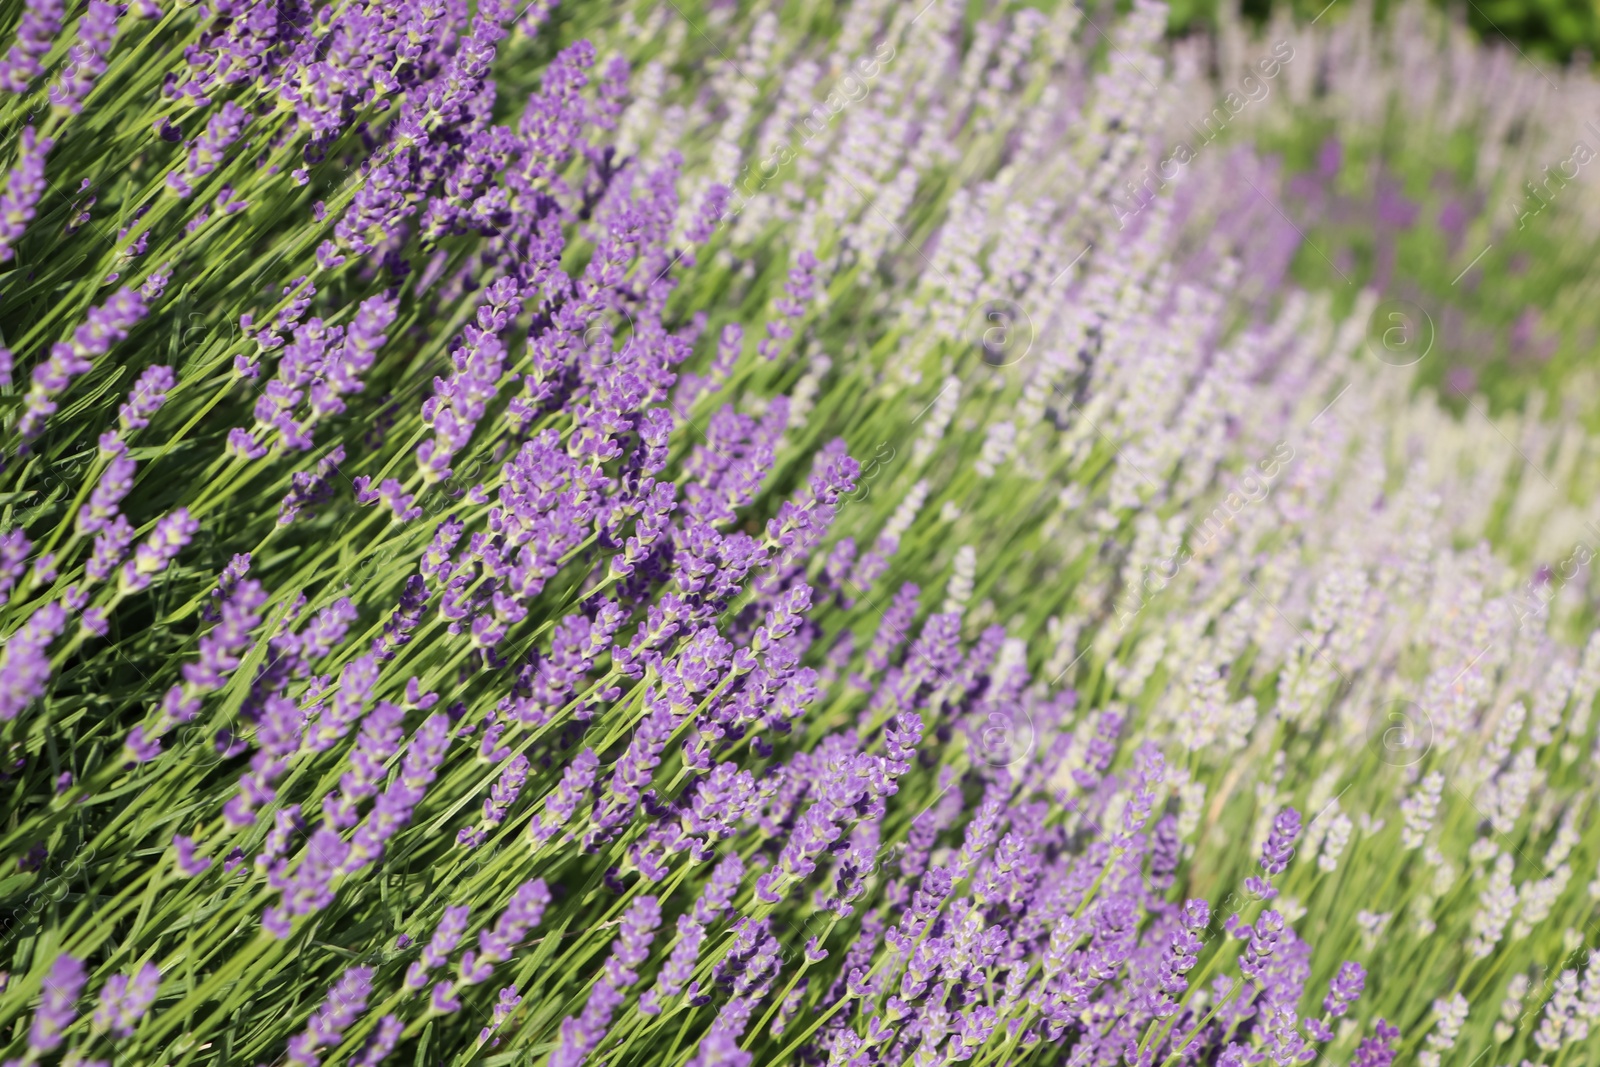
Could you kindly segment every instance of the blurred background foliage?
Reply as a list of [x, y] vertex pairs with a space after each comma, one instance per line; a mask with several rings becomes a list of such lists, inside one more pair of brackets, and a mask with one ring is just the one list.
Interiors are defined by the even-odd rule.
[[[1600, 0], [1454, 0], [1442, 6], [1461, 17], [1488, 42], [1508, 40], [1518, 47], [1551, 59], [1588, 61], [1600, 47]], [[1179, 33], [1216, 26], [1219, 0], [1172, 0], [1170, 22], [1173, 31]], [[1265, 21], [1273, 11], [1287, 7], [1303, 18], [1313, 18], [1329, 6], [1328, 0], [1241, 0], [1241, 12], [1257, 21]], [[1384, 17], [1388, 4], [1379, 3], [1377, 16]]]
[[[1445, 405], [1460, 413], [1479, 402], [1490, 412], [1536, 410], [1551, 418], [1563, 407], [1600, 433], [1600, 227], [1577, 201], [1594, 199], [1600, 166], [1586, 165], [1550, 207], [1519, 227], [1518, 210], [1531, 202], [1519, 183], [1562, 161], [1545, 142], [1512, 144], [1498, 173], [1483, 173], [1479, 129], [1437, 121], [1401, 100], [1380, 123], [1358, 125], [1333, 119], [1341, 108], [1275, 104], [1222, 132], [1224, 142], [1248, 142], [1281, 161], [1287, 195], [1279, 206], [1304, 236], [1292, 269], [1298, 285], [1330, 292], [1342, 313], [1362, 287], [1427, 308], [1436, 342], [1418, 368], [1418, 387], [1436, 390]], [[1536, 106], [1540, 118], [1573, 134], [1600, 155], [1600, 113], [1588, 114], [1558, 70], [1593, 66], [1600, 51], [1600, 0], [1451, 0], [1428, 5], [1507, 57], [1507, 73], [1551, 90]], [[1366, 18], [1394, 29], [1404, 0], [1167, 0], [1172, 37], [1213, 38], [1235, 10], [1263, 34], [1273, 19], [1306, 33]], [[1053, 9], [1058, 3], [1074, 3], [1090, 14], [1091, 36], [1100, 35], [1114, 11], [1127, 12], [1134, 0], [968, 0], [969, 25], [997, 7]], [[827, 0], [785, 0], [785, 21], [811, 21], [817, 34], [836, 33], [841, 11]], [[1508, 89], [1502, 85], [1471, 85], [1469, 108]], [[1379, 63], [1383, 85], [1404, 87], [1404, 76]], [[1232, 86], [1214, 65], [1217, 97]], [[1222, 58], [1207, 46], [1213, 64]]]
[[[1524, 229], [1502, 224], [1513, 211], [1473, 185], [1466, 150], [1452, 160], [1443, 145], [1409, 142], [1402, 136], [1342, 140], [1336, 130], [1311, 124], [1256, 138], [1263, 146], [1280, 152], [1290, 178], [1287, 211], [1306, 234], [1292, 270], [1300, 285], [1332, 291], [1340, 304], [1354, 301], [1354, 290], [1345, 279], [1428, 309], [1436, 341], [1431, 357], [1419, 363], [1419, 384], [1437, 389], [1448, 406], [1462, 411], [1470, 396], [1481, 394], [1493, 410], [1579, 406], [1593, 430], [1600, 430], [1600, 404], [1595, 392], [1596, 347], [1600, 337], [1600, 284], [1593, 270], [1600, 247], [1557, 217], [1532, 220]], [[1580, 186], [1573, 196], [1594, 195]]]
[[[1300, 285], [1328, 290], [1340, 306], [1349, 306], [1360, 286], [1428, 309], [1437, 343], [1419, 367], [1419, 387], [1436, 389], [1445, 404], [1460, 413], [1478, 398], [1492, 411], [1536, 409], [1551, 417], [1559, 407], [1581, 416], [1591, 432], [1600, 432], [1600, 275], [1600, 241], [1577, 209], [1597, 195], [1592, 183], [1600, 168], [1585, 165], [1554, 202], [1519, 224], [1519, 210], [1538, 203], [1516, 181], [1540, 176], [1562, 160], [1542, 157], [1549, 149], [1511, 152], [1506, 173], [1481, 174], [1479, 136], [1470, 127], [1444, 131], [1402, 104], [1374, 127], [1342, 125], [1315, 109], [1297, 110], [1238, 135], [1282, 160], [1288, 195], [1282, 206], [1304, 235], [1292, 272]], [[1587, 115], [1583, 101], [1569, 97], [1557, 68], [1592, 68], [1600, 33], [1600, 0], [1458, 0], [1432, 6], [1469, 27], [1488, 46], [1506, 51], [1511, 69], [1551, 85], [1539, 117], [1567, 130], [1600, 157], [1600, 115]], [[1220, 0], [1236, 5], [1264, 32], [1269, 19], [1335, 24], [1351, 18], [1390, 22], [1399, 4], [1384, 0]], [[1171, 0], [1171, 26], [1176, 36], [1214, 33], [1219, 0]], [[1491, 95], [1497, 90], [1478, 85], [1469, 96]]]

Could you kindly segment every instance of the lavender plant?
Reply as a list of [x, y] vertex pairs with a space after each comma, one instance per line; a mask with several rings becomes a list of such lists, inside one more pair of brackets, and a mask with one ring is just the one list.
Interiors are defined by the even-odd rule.
[[[720, 5], [374, 4], [51, 5], [14, 12], [0, 111], [9, 139], [0, 295], [0, 741], [5, 1064], [935, 1064], [1582, 1063], [1594, 1050], [1600, 843], [1589, 824], [1600, 642], [1580, 634], [1587, 561], [1519, 583], [1529, 540], [1586, 539], [1593, 485], [1580, 427], [1500, 414], [1494, 443], [1441, 408], [1371, 335], [1382, 295], [1297, 289], [1287, 272], [1302, 244], [1276, 163], [1239, 141], [1189, 153], [1182, 183], [1129, 211], [1123, 192], [1136, 160], [1169, 147], [1172, 116], [1217, 90], [1150, 1], [1109, 24], [1074, 7], [812, 5], [779, 14]], [[1285, 79], [1319, 28], [1259, 43]]]

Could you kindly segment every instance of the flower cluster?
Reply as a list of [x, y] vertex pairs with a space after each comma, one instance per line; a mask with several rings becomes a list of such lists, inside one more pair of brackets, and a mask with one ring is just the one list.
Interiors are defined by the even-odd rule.
[[[1164, 40], [1165, 7], [1141, 0], [1101, 32], [1080, 7], [844, 4], [819, 13], [507, 2], [89, 4], [69, 31], [62, 4], [27, 0], [0, 68], [1, 109], [19, 130], [0, 200], [0, 357], [0, 784], [5, 796], [0, 1062], [22, 1065], [477, 1062], [642, 1065], [1231, 1065], [1582, 1062], [1600, 1052], [1600, 961], [1587, 920], [1600, 893], [1593, 779], [1600, 649], [1580, 606], [1520, 611], [1521, 523], [1580, 536], [1600, 466], [1577, 418], [1496, 414], [1501, 449], [1370, 350], [1382, 294], [1297, 288], [1290, 267], [1306, 236], [1275, 204], [1296, 186], [1244, 142], [1186, 160], [1184, 178], [1118, 219], [1119, 180], [1202, 96], [1228, 100], [1192, 43]], [[1308, 53], [1239, 128], [1349, 75], [1348, 28], [1303, 27]], [[1499, 138], [1510, 105], [1485, 99], [1449, 121]]]

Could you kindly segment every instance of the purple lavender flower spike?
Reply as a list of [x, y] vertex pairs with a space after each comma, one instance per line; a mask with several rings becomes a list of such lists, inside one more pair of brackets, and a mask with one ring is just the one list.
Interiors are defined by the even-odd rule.
[[359, 721], [366, 702], [378, 680], [379, 666], [376, 656], [369, 654], [349, 662], [341, 671], [339, 688], [329, 709], [324, 709], [316, 719], [315, 728], [307, 739], [307, 746], [314, 751], [324, 751], [334, 746]]
[[1374, 1036], [1363, 1039], [1358, 1046], [1354, 1057], [1351, 1062], [1351, 1067], [1391, 1067], [1398, 1053], [1394, 1044], [1400, 1036], [1399, 1028], [1388, 1024], [1384, 1019], [1378, 1019], [1374, 1025]]
[[303, 851], [298, 865], [291, 873], [269, 872], [268, 883], [283, 894], [282, 903], [268, 909], [262, 920], [263, 927], [276, 938], [287, 938], [294, 917], [309, 914], [325, 907], [335, 899], [331, 884], [333, 877], [350, 852], [350, 846], [333, 830], [323, 827], [315, 831]]
[[[138, 290], [140, 296], [147, 302], [153, 302], [161, 298], [171, 278], [171, 262], [166, 262], [149, 274]], [[84, 217], [85, 223], [88, 218]]]
[[0, 534], [0, 607], [9, 602], [10, 593], [26, 568], [32, 545], [20, 528]]
[[1301, 821], [1299, 813], [1294, 808], [1284, 808], [1274, 819], [1271, 831], [1262, 853], [1261, 866], [1270, 875], [1280, 874], [1292, 857], [1294, 843], [1300, 833]]
[[481, 844], [490, 829], [498, 826], [503, 822], [510, 807], [517, 799], [526, 780], [530, 764], [527, 756], [518, 754], [509, 761], [492, 788], [489, 797], [484, 800], [482, 809], [484, 826], [476, 829], [464, 828], [458, 835], [458, 841], [471, 847]]
[[0, 721], [14, 720], [34, 700], [41, 696], [51, 675], [51, 666], [47, 651], [50, 645], [66, 626], [70, 614], [60, 601], [52, 601], [37, 609], [23, 625], [9, 637], [0, 656]]
[[526, 936], [528, 931], [539, 924], [551, 899], [550, 892], [541, 878], [520, 884], [491, 929], [479, 930], [477, 950], [464, 953], [459, 964], [462, 982], [474, 983], [486, 980], [495, 964], [511, 959], [513, 950]]
[[465, 931], [470, 910], [467, 906], [455, 906], [446, 908], [428, 945], [424, 947], [421, 958], [410, 965], [404, 980], [405, 988], [418, 992], [429, 985], [429, 974], [446, 963], [449, 956], [459, 944]]
[[454, 995], [454, 983], [442, 981], [435, 984], [430, 992], [429, 1005], [429, 1012], [435, 1014], [451, 1014], [459, 1010], [461, 1006], [459, 998]]
[[56, 83], [51, 86], [49, 95], [52, 104], [75, 114], [82, 110], [84, 100], [93, 87], [95, 79], [106, 70], [106, 59], [117, 31], [119, 12], [117, 6], [102, 0], [90, 0], [87, 11], [78, 25], [78, 41], [69, 51], [66, 65]]
[[91, 368], [93, 358], [107, 353], [113, 345], [126, 337], [131, 329], [146, 316], [147, 308], [143, 299], [133, 290], [123, 286], [99, 307], [91, 308], [86, 316], [86, 322], [75, 329], [71, 343], [58, 342], [52, 345], [49, 357], [34, 368], [18, 431], [24, 442], [31, 441], [43, 431], [48, 418], [57, 409], [56, 398], [68, 389], [73, 379]]
[[212, 594], [213, 602], [201, 611], [204, 618], [217, 624], [200, 639], [198, 660], [180, 667], [183, 683], [170, 687], [163, 697], [156, 722], [134, 726], [125, 745], [125, 757], [131, 762], [146, 762], [160, 752], [160, 738], [178, 724], [191, 721], [200, 713], [203, 695], [220, 689], [254, 639], [253, 631], [260, 621], [260, 610], [269, 599], [258, 581], [243, 579], [250, 562], [248, 554], [239, 554], [228, 564]]
[[119, 422], [124, 433], [144, 428], [166, 402], [168, 394], [176, 384], [176, 377], [172, 368], [164, 365], [152, 365], [143, 372], [130, 391], [126, 402], [119, 407]]
[[88, 502], [80, 508], [76, 520], [76, 532], [81, 536], [95, 534], [108, 527], [118, 513], [120, 503], [132, 489], [136, 463], [126, 456], [125, 449], [119, 451], [102, 472]]
[[43, 981], [40, 1005], [36, 1011], [27, 1038], [28, 1051], [35, 1056], [59, 1047], [63, 1039], [62, 1031], [77, 1018], [76, 1003], [87, 980], [87, 973], [81, 961], [69, 955], [62, 954], [56, 957]]
[[[1329, 983], [1329, 991], [1323, 1002], [1323, 1007], [1329, 1019], [1343, 1018], [1348, 1012], [1351, 1004], [1359, 998], [1364, 989], [1366, 971], [1361, 965], [1352, 961], [1346, 961]], [[1331, 1028], [1321, 1019], [1307, 1018], [1305, 1022], [1306, 1028], [1313, 1038], [1322, 1041], [1331, 1041], [1335, 1036]]]
[[385, 625], [383, 634], [373, 640], [371, 650], [382, 663], [392, 660], [399, 649], [410, 642], [413, 632], [422, 619], [430, 593], [426, 583], [421, 575], [412, 575], [406, 580], [398, 604]]
[[42, 433], [48, 418], [57, 408], [55, 397], [66, 390], [74, 378], [90, 369], [92, 365], [89, 359], [74, 352], [71, 346], [58, 342], [52, 346], [48, 359], [34, 368], [23, 418], [18, 422], [18, 433], [25, 440], [30, 440]]
[[63, 24], [65, 5], [64, 0], [29, 0], [24, 9], [20, 21], [15, 30], [16, 40], [0, 64], [0, 87], [12, 93], [26, 93], [31, 81], [44, 71], [40, 61], [50, 50]]
[[254, 859], [254, 866], [264, 871], [278, 868], [293, 841], [306, 830], [306, 823], [301, 814], [301, 804], [291, 804], [273, 813], [273, 827], [262, 844], [261, 851]]
[[640, 1010], [648, 1015], [660, 1014], [666, 1002], [680, 994], [691, 978], [706, 936], [705, 926], [687, 913], [679, 916], [677, 923], [677, 939], [667, 960], [656, 980], [656, 985], [641, 997]]
[[536, 845], [543, 845], [562, 830], [594, 783], [600, 760], [592, 749], [585, 749], [568, 764], [557, 788], [546, 801], [544, 814], [532, 817], [529, 826], [529, 835]]
[[194, 184], [213, 171], [223, 160], [226, 149], [237, 140], [250, 119], [249, 113], [230, 99], [209, 119], [202, 135], [191, 143], [188, 157], [181, 172], [175, 170], [168, 173], [165, 179], [168, 189], [180, 197], [192, 196]]
[[[45, 177], [45, 161], [55, 142], [50, 138], [40, 139], [32, 125], [22, 131], [18, 162], [8, 175], [5, 190], [0, 195], [0, 263], [7, 262], [14, 257], [13, 247], [35, 215], [38, 203], [47, 185]], [[30, 15], [34, 7], [47, 8], [52, 0], [31, 4], [18, 33], [28, 28]], [[13, 55], [26, 42], [21, 42], [11, 50]], [[59, 9], [61, 0], [55, 0], [55, 6]]]
[[86, 578], [91, 585], [108, 580], [123, 560], [129, 547], [134, 539], [135, 531], [124, 515], [119, 514], [109, 524], [96, 535], [91, 550], [90, 558], [85, 565]]
[[173, 841], [177, 854], [175, 865], [177, 872], [183, 877], [188, 878], [197, 876], [210, 868], [212, 861], [208, 858], [196, 857], [196, 843], [192, 838], [185, 835], [174, 835]]
[[814, 271], [819, 263], [809, 250], [800, 253], [785, 285], [786, 298], [779, 298], [774, 305], [780, 316], [767, 323], [768, 337], [759, 344], [758, 351], [764, 359], [773, 360], [782, 352], [783, 342], [793, 336], [793, 322], [804, 315], [807, 303], [812, 297], [814, 286]]
[[352, 1067], [378, 1067], [393, 1050], [405, 1028], [398, 1017], [392, 1014], [386, 1014], [381, 1018], [375, 1031], [368, 1038], [358, 1053], [349, 1062]]
[[199, 523], [191, 518], [186, 508], [179, 508], [157, 520], [156, 528], [146, 540], [135, 549], [134, 557], [123, 566], [119, 578], [119, 587], [124, 593], [142, 590], [149, 586], [154, 575], [163, 571], [167, 566], [190, 541], [199, 529]]
[[302, 510], [325, 502], [333, 497], [335, 490], [333, 475], [338, 474], [338, 465], [344, 461], [345, 451], [342, 445], [338, 445], [318, 461], [313, 472], [298, 471], [291, 475], [291, 488], [279, 504], [278, 525], [283, 526], [290, 525], [298, 516]]
[[754, 1008], [754, 998], [735, 995], [722, 1007], [688, 1067], [749, 1067], [754, 1057], [740, 1048], [738, 1043], [746, 1028]]
[[625, 987], [637, 979], [635, 971], [647, 958], [654, 932], [661, 922], [661, 910], [658, 900], [652, 896], [646, 895], [637, 898], [624, 914], [621, 935], [613, 944], [613, 951], [605, 969], [606, 978], [618, 987]]
[[586, 105], [580, 94], [588, 82], [587, 72], [596, 60], [592, 43], [580, 40], [559, 52], [542, 74], [540, 92], [531, 97], [519, 123], [518, 131], [522, 142], [522, 158], [508, 175], [508, 181], [519, 196], [531, 199], [544, 184], [556, 178], [571, 157], [585, 118]]
[[107, 979], [101, 990], [99, 1002], [93, 1015], [93, 1026], [99, 1030], [107, 1030], [119, 1037], [131, 1037], [140, 1019], [146, 1014], [158, 991], [161, 977], [159, 968], [147, 960], [131, 976], [116, 974]]
[[417, 457], [425, 482], [436, 482], [449, 478], [451, 457], [465, 447], [495, 394], [507, 350], [498, 335], [514, 317], [524, 293], [513, 277], [503, 277], [488, 286], [474, 323], [464, 327], [461, 344], [451, 354], [454, 372], [449, 379], [435, 378], [433, 395], [422, 406], [423, 423], [435, 432], [433, 437], [418, 447]]
[[259, 749], [252, 757], [249, 770], [240, 778], [238, 791], [224, 806], [224, 815], [231, 827], [238, 828], [255, 823], [256, 809], [276, 799], [275, 782], [288, 768], [288, 759], [301, 747], [305, 716], [295, 702], [277, 693], [267, 698], [258, 718], [256, 741]]
[[1260, 864], [1267, 877], [1250, 877], [1245, 880], [1245, 889], [1263, 900], [1275, 899], [1278, 890], [1272, 885], [1272, 877], [1282, 872], [1294, 854], [1294, 844], [1301, 830], [1301, 817], [1294, 808], [1286, 807], [1275, 816], [1268, 839], [1263, 847]]
[[[479, 1042], [489, 1042], [495, 1032], [511, 1015], [522, 1002], [522, 998], [518, 993], [515, 985], [509, 985], [502, 988], [497, 995], [496, 1002], [493, 1008], [490, 1025], [483, 1028], [478, 1035]], [[498, 1045], [498, 1039], [494, 1039], [493, 1044]]]
[[635, 732], [626, 751], [615, 766], [609, 785], [607, 797], [596, 801], [594, 820], [596, 827], [585, 839], [586, 847], [592, 847], [608, 837], [632, 818], [666, 744], [677, 724], [676, 701], [666, 696], [647, 698], [648, 711]]
[[1185, 905], [1180, 923], [1172, 933], [1169, 945], [1158, 966], [1156, 983], [1145, 1009], [1158, 1018], [1170, 1017], [1178, 1012], [1178, 1002], [1187, 990], [1188, 984], [1184, 976], [1195, 966], [1199, 952], [1203, 944], [1202, 937], [1210, 918], [1209, 908], [1205, 900], [1191, 899]]
[[1267, 963], [1275, 951], [1285, 929], [1284, 919], [1280, 913], [1270, 909], [1263, 912], [1251, 929], [1249, 943], [1240, 959], [1240, 970], [1247, 978], [1259, 981], [1265, 976]]
[[339, 829], [350, 828], [358, 823], [357, 803], [375, 795], [386, 774], [383, 764], [399, 750], [403, 734], [400, 725], [404, 717], [404, 709], [387, 701], [381, 701], [362, 721], [356, 744], [350, 755], [351, 770], [340, 777], [340, 793], [323, 798], [323, 811], [330, 824]]
[[321, 386], [314, 382], [311, 389], [311, 405], [318, 418], [343, 413], [345, 406], [339, 397], [361, 392], [364, 388], [363, 377], [375, 363], [377, 352], [387, 340], [387, 331], [397, 317], [397, 302], [387, 296], [379, 295], [363, 301], [340, 346], [332, 352], [320, 371], [324, 381]]
[[383, 856], [388, 840], [400, 829], [409, 823], [415, 806], [422, 800], [428, 786], [435, 778], [451, 738], [451, 721], [446, 715], [436, 713], [425, 720], [412, 737], [402, 761], [400, 775], [377, 799], [372, 812], [356, 831], [347, 857], [341, 857], [344, 872], [354, 871], [376, 861]]
[[[253, 459], [278, 445], [293, 451], [306, 451], [314, 446], [314, 430], [321, 421], [346, 411], [345, 396], [364, 391], [363, 377], [372, 367], [398, 311], [396, 301], [382, 294], [363, 300], [350, 327], [330, 326], [317, 316], [294, 328], [293, 339], [286, 347], [276, 375], [267, 384], [253, 407], [254, 429], [236, 428], [229, 436], [230, 449]], [[300, 419], [295, 414], [304, 399], [310, 410]]]
[[549, 1067], [580, 1067], [603, 1037], [614, 1013], [624, 1000], [624, 990], [638, 978], [635, 970], [648, 956], [650, 943], [661, 918], [659, 902], [653, 896], [640, 896], [629, 907], [622, 921], [622, 935], [615, 940], [602, 977], [596, 982], [580, 1015], [567, 1017], [561, 1024], [557, 1047], [550, 1054]]
[[[93, 194], [82, 196], [92, 188], [92, 181], [85, 177], [80, 184], [77, 196], [73, 199], [72, 209], [74, 213], [64, 228], [64, 235], [69, 236], [76, 232], [91, 221], [93, 208], [99, 198]], [[141, 286], [141, 295], [147, 295], [144, 290], [149, 283], [148, 278], [146, 284]], [[160, 280], [159, 285], [164, 287], [166, 278]], [[165, 263], [164, 268], [171, 265]]]
[[288, 1043], [288, 1060], [306, 1067], [320, 1067], [321, 1060], [317, 1052], [339, 1042], [344, 1031], [359, 1018], [365, 1008], [372, 989], [373, 969], [364, 967], [354, 967], [345, 971], [329, 991], [326, 999], [312, 1015], [306, 1030], [290, 1039]]

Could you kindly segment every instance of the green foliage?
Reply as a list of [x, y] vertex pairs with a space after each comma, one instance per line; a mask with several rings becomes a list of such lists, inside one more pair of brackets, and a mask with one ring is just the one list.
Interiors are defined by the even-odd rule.
[[[1489, 43], [1508, 42], [1542, 58], [1568, 61], [1577, 58], [1580, 62], [1600, 51], [1600, 4], [1589, 0], [1437, 0], [1438, 6], [1462, 16]], [[1172, 0], [1169, 24], [1174, 33], [1182, 34], [1217, 26], [1220, 11], [1237, 2], [1240, 13], [1259, 24], [1285, 9], [1304, 21], [1320, 16], [1334, 20], [1346, 16], [1339, 8], [1349, 6], [1349, 0], [1239, 0]], [[1390, 5], [1387, 0], [1380, 0], [1375, 8], [1380, 19]]]

